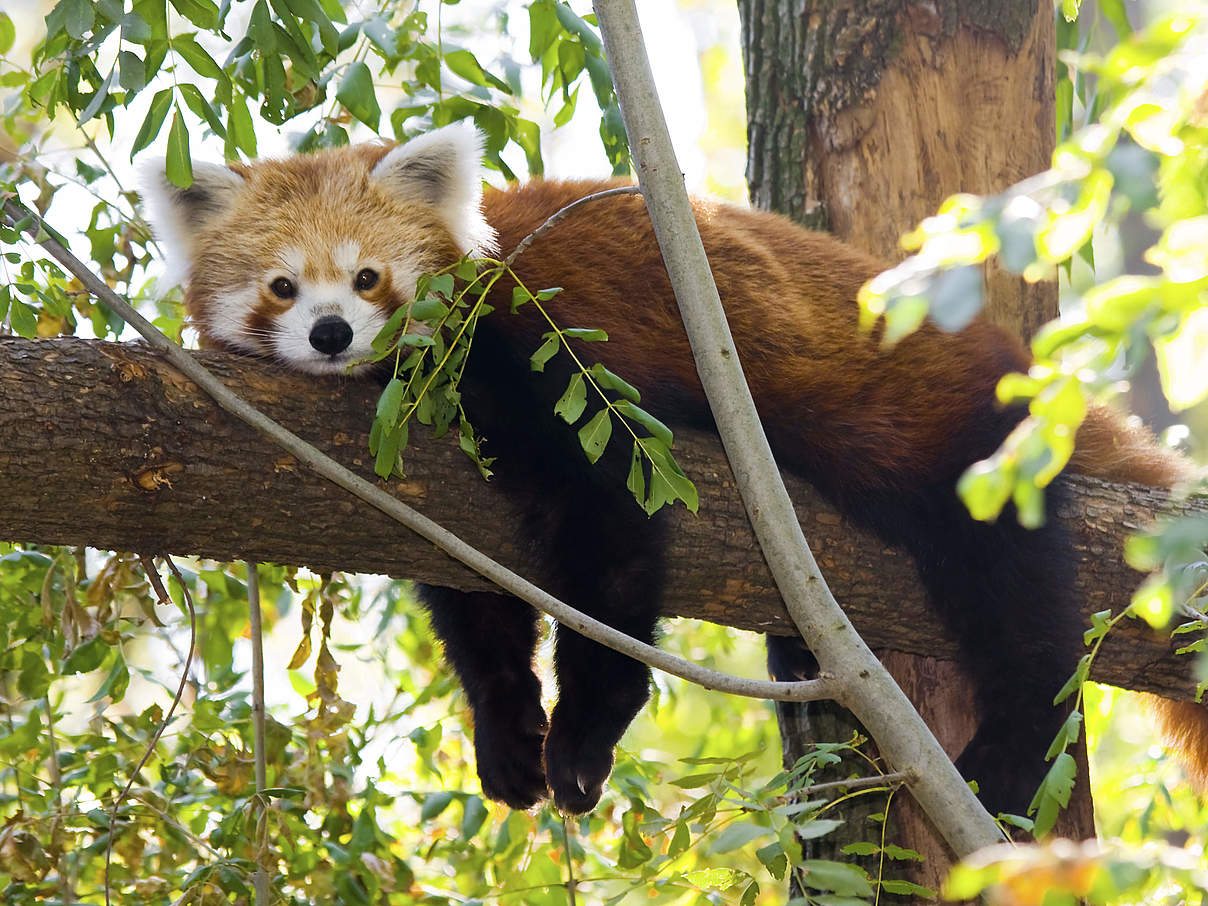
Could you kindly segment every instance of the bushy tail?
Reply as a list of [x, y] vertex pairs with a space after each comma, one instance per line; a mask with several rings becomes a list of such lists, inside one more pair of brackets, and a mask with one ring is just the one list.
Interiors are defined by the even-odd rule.
[[[1131, 481], [1157, 487], [1172, 487], [1197, 481], [1204, 473], [1179, 453], [1158, 443], [1146, 428], [1131, 424], [1120, 414], [1105, 406], [1093, 406], [1078, 434], [1076, 450], [1071, 461], [1072, 469], [1082, 474], [1113, 481]], [[1146, 704], [1168, 746], [1181, 758], [1193, 783], [1202, 791], [1208, 790], [1208, 705], [1185, 701], [1173, 701], [1145, 694]]]
[[1191, 461], [1177, 452], [1160, 444], [1148, 429], [1138, 424], [1132, 424], [1123, 416], [1105, 405], [1092, 405], [1078, 433], [1076, 446], [1070, 465], [1074, 472], [1115, 482], [1131, 481], [1155, 487], [1173, 487], [1197, 480], [1203, 474]]
[[1175, 753], [1184, 767], [1193, 785], [1202, 793], [1208, 790], [1208, 705], [1187, 701], [1173, 701], [1146, 694], [1142, 697], [1148, 710], [1152, 714], [1166, 745]]

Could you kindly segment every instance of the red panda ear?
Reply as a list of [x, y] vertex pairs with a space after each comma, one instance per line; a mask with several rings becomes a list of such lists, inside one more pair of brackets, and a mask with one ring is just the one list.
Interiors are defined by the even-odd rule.
[[416, 137], [389, 152], [371, 171], [371, 179], [391, 194], [405, 201], [426, 203], [437, 210], [464, 253], [488, 252], [494, 248], [494, 233], [486, 223], [481, 212], [481, 181], [482, 135], [467, 121], [462, 121]]
[[174, 279], [185, 278], [193, 253], [193, 242], [198, 233], [210, 222], [228, 210], [245, 183], [241, 176], [225, 165], [193, 161], [193, 183], [187, 188], [178, 187], [167, 178], [163, 164], [158, 162], [145, 166], [140, 173], [140, 183], [149, 221], [162, 245]]

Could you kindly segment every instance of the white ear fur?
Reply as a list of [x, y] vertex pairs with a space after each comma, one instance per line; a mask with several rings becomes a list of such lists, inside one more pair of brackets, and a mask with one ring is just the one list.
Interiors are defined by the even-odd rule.
[[193, 161], [193, 183], [183, 190], [168, 179], [162, 162], [152, 162], [140, 169], [139, 181], [149, 220], [157, 237], [162, 243], [168, 266], [168, 276], [174, 283], [186, 278], [193, 247], [193, 236], [210, 220], [226, 211], [244, 185], [244, 179], [225, 165]]
[[461, 121], [416, 137], [389, 152], [372, 170], [371, 178], [399, 197], [426, 202], [437, 209], [464, 254], [489, 253], [495, 249], [495, 234], [481, 213], [482, 180], [480, 174], [483, 141], [480, 133], [469, 121]]

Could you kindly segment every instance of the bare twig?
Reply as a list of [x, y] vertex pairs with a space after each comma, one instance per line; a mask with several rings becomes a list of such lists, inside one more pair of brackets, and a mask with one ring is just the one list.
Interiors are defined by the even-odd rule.
[[820, 783], [809, 786], [800, 791], [801, 795], [828, 791], [842, 788], [847, 790], [880, 786], [895, 786], [905, 783], [909, 783], [913, 778], [912, 772], [906, 771], [899, 771], [881, 775]]
[[639, 186], [621, 186], [588, 195], [576, 200], [560, 209], [548, 218], [544, 223], [531, 233], [524, 237], [516, 247], [502, 262], [505, 268], [510, 268], [516, 259], [537, 239], [546, 234], [572, 211], [584, 205], [603, 199], [620, 195], [642, 194]]
[[[180, 585], [190, 618], [190, 642], [187, 657], [181, 672], [181, 679], [168, 711], [158, 726], [141, 759], [132, 772], [125, 786], [110, 810], [104, 874], [104, 889], [106, 906], [111, 905], [110, 869], [117, 811], [127, 796], [141, 770], [152, 755], [161, 736], [170, 722], [177, 707], [182, 699], [196, 647], [196, 613], [188, 587], [171, 558], [165, 557], [166, 563]], [[145, 572], [161, 604], [172, 605], [171, 599], [164, 587], [154, 563], [150, 558], [142, 557], [141, 561]]]
[[299, 462], [383, 512], [509, 593], [550, 616], [569, 629], [646, 664], [710, 689], [748, 697], [785, 701], [812, 701], [835, 698], [840, 687], [827, 672], [812, 681], [776, 682], [736, 677], [697, 665], [642, 642], [576, 610], [505, 567], [428, 518], [340, 464], [254, 408], [147, 321], [124, 299], [111, 289], [62, 244], [38, 216], [11, 198], [4, 202], [4, 213], [14, 225], [25, 221], [25, 230], [36, 233], [38, 242], [95, 296], [113, 309], [147, 340], [149, 346], [207, 393], [223, 408], [293, 455]]

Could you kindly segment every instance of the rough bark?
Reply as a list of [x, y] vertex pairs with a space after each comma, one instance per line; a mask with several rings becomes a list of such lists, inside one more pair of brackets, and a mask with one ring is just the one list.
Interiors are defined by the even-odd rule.
[[[292, 458], [220, 409], [142, 345], [79, 340], [31, 341], [0, 338], [0, 538], [35, 543], [77, 544], [150, 553], [196, 554], [217, 559], [249, 558], [333, 570], [388, 574], [469, 589], [486, 587], [484, 580], [296, 463]], [[701, 514], [675, 513], [665, 612], [776, 634], [794, 631], [757, 551], [717, 440], [707, 434], [684, 434], [677, 438], [677, 454], [701, 492]], [[788, 485], [823, 568], [860, 631], [875, 646], [952, 658], [956, 647], [929, 612], [910, 559], [848, 525], [804, 483], [790, 476]], [[366, 437], [379, 388], [372, 384], [270, 372], [262, 362], [205, 352], [203, 360], [254, 404], [330, 454], [368, 477], [372, 472]], [[481, 478], [451, 440], [433, 441], [420, 431], [407, 451], [408, 477], [386, 485], [397, 495], [520, 571], [533, 575], [534, 551], [512, 531], [508, 502]], [[1165, 491], [1078, 478], [1070, 503], [1054, 515], [1074, 528], [1081, 560], [1077, 579], [1089, 611], [1122, 608], [1140, 578], [1119, 559], [1123, 538], [1161, 512], [1208, 512], [1208, 500], [1174, 501]], [[1188, 658], [1176, 658], [1169, 640], [1131, 621], [1106, 644], [1095, 677], [1125, 687], [1188, 699], [1195, 687]]]
[[[748, 178], [752, 201], [890, 259], [902, 257], [898, 238], [956, 192], [992, 193], [1048, 167], [1054, 139], [1054, 33], [1052, 9], [1036, 0], [1010, 0], [992, 3], [951, 0], [923, 4], [891, 0], [850, 0], [838, 3], [815, 0], [740, 0], [748, 101]], [[993, 319], [1026, 337], [1056, 312], [1056, 296], [1045, 283], [1028, 287], [1000, 269], [992, 268], [987, 279]]]
[[[1054, 142], [1054, 24], [1051, 6], [1032, 0], [943, 0], [926, 4], [889, 0], [741, 0], [748, 105], [748, 178], [753, 202], [832, 233], [891, 261], [902, 256], [898, 238], [957, 191], [990, 194], [1047, 167]], [[969, 683], [952, 663], [897, 655], [885, 662], [950, 753], [958, 754], [976, 727], [963, 693]], [[1056, 288], [1049, 284], [1029, 285], [992, 264], [985, 273], [989, 317], [1025, 338], [1057, 313]], [[947, 869], [945, 852], [907, 802], [899, 812], [902, 843], [930, 856], [913, 880], [934, 888]], [[855, 727], [849, 716], [823, 703], [781, 706], [781, 713], [782, 730], [809, 724], [815, 740], [845, 738]], [[1073, 837], [1093, 836], [1093, 819], [1085, 782], [1057, 831]], [[794, 758], [800, 750], [786, 739], [786, 758]], [[843, 846], [827, 837], [820, 846]], [[1083, 751], [1081, 777], [1088, 777]]]

